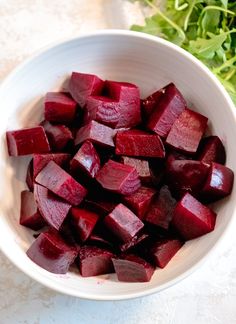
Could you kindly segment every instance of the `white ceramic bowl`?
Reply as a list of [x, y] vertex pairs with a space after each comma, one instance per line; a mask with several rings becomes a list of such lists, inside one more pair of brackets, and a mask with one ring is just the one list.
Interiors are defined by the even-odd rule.
[[81, 278], [77, 273], [69, 273], [65, 275], [56, 275], [48, 272], [36, 265], [26, 256], [25, 252], [33, 240], [32, 232], [18, 224], [20, 203], [20, 193], [25, 187], [25, 176], [28, 157], [16, 158], [9, 158], [6, 152], [5, 133], [6, 129], [15, 129], [36, 124], [42, 117], [42, 98], [47, 91], [59, 89], [72, 71], [78, 71], [96, 74], [105, 79], [111, 79], [132, 82], [140, 86], [143, 97], [171, 81], [175, 83], [188, 101], [190, 106], [209, 117], [211, 133], [218, 135], [224, 142], [227, 153], [227, 165], [236, 171], [236, 126], [235, 109], [228, 95], [214, 76], [198, 61], [191, 55], [179, 48], [161, 39], [139, 33], [124, 31], [104, 31], [95, 34], [84, 36], [62, 43], [44, 51], [26, 62], [14, 71], [2, 84], [0, 90], [1, 115], [0, 122], [1, 142], [0, 177], [1, 181], [0, 194], [0, 247], [7, 257], [18, 267], [27, 274], [42, 284], [63, 293], [84, 298], [102, 300], [114, 300], [138, 297], [159, 291], [172, 285], [190, 274], [207, 256], [216, 244], [225, 234], [235, 213], [235, 200], [236, 192], [235, 187], [231, 196], [217, 204], [218, 217], [214, 232], [189, 242], [185, 245], [164, 270], [156, 270], [151, 281], [147, 283], [122, 283], [117, 281], [115, 275], [109, 275], [87, 278]]

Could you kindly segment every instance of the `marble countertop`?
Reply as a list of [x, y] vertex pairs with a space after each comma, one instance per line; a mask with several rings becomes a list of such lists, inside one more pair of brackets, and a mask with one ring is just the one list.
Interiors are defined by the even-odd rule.
[[[236, 237], [234, 233], [235, 223], [225, 239], [215, 252], [200, 269], [188, 278], [176, 285], [161, 293], [129, 301], [109, 302], [100, 302], [88, 301], [59, 294], [44, 287], [29, 278], [13, 266], [1, 253], [0, 256], [0, 323], [7, 324], [22, 323], [26, 324], [31, 323], [49, 324], [56, 323], [107, 324], [111, 323], [122, 324], [187, 324], [231, 324], [236, 323]], [[49, 0], [0, 0], [0, 81], [4, 78], [15, 66], [41, 48], [53, 42], [68, 38], [74, 37], [82, 33], [107, 28], [127, 28], [131, 22], [140, 22], [143, 18], [137, 5], [129, 3], [124, 0]]]

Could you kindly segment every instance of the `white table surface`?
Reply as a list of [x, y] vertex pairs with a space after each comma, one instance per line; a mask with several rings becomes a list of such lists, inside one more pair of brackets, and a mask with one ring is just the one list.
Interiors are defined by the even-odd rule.
[[[158, 294], [134, 300], [117, 302], [100, 302], [88, 301], [62, 295], [48, 289], [33, 281], [13, 266], [1, 253], [0, 256], [0, 324], [31, 323], [49, 324], [53, 323], [104, 324], [110, 323], [123, 324], [214, 324], [231, 324], [236, 323], [236, 221], [223, 242], [200, 269], [188, 278], [175, 286]], [[106, 28], [127, 28], [130, 23], [143, 20], [138, 7], [123, 0], [6, 0], [0, 0], [0, 81], [19, 63], [39, 49], [53, 42], [76, 36], [85, 32]]]

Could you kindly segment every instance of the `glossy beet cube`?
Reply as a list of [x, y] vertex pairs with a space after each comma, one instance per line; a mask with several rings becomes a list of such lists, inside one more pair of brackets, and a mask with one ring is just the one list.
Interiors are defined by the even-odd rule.
[[201, 193], [202, 193], [202, 197], [208, 202], [212, 202], [220, 199], [227, 196], [231, 193], [233, 185], [234, 178], [234, 174], [232, 170], [220, 164], [216, 163], [212, 163], [211, 166], [208, 176]]
[[168, 134], [170, 130], [176, 119], [183, 111], [186, 107], [186, 103], [182, 95], [173, 83], [171, 83], [165, 87], [165, 93], [161, 97], [157, 105], [153, 110], [148, 120], [147, 126], [150, 130], [155, 132], [160, 136], [165, 138]]
[[20, 220], [20, 224], [26, 227], [30, 228], [34, 230], [39, 230], [47, 224], [40, 214], [38, 210], [37, 205], [34, 198], [34, 194], [31, 192], [26, 190], [21, 192], [21, 199]]
[[123, 198], [124, 203], [141, 219], [143, 219], [147, 211], [156, 192], [156, 190], [152, 188], [142, 187], [140, 187], [136, 192], [130, 195]]
[[185, 240], [190, 240], [203, 235], [210, 232], [214, 230], [216, 218], [216, 213], [208, 207], [204, 205], [188, 193], [186, 193], [183, 197], [177, 204], [174, 210], [173, 215], [172, 223], [175, 228], [179, 233]]
[[86, 103], [89, 96], [92, 96], [99, 95], [102, 91], [104, 85], [104, 81], [99, 78], [95, 75], [82, 73], [74, 72], [73, 71], [69, 81], [69, 91], [74, 100], [82, 107], [84, 107]]
[[95, 213], [86, 209], [78, 208], [72, 208], [71, 211], [72, 221], [73, 227], [78, 235], [81, 242], [82, 241], [83, 242], [87, 240], [91, 234], [99, 218], [99, 216]]
[[144, 233], [136, 235], [129, 241], [120, 245], [119, 248], [121, 252], [125, 252], [131, 249], [133, 249], [140, 245], [142, 243], [149, 238], [149, 235]]
[[77, 250], [73, 247], [72, 247], [65, 243], [59, 235], [55, 232], [50, 231], [48, 232], [41, 233], [26, 252], [29, 258], [35, 263], [46, 270], [53, 273], [60, 274], [64, 274], [68, 272], [69, 267], [74, 261], [77, 255]]
[[64, 199], [73, 205], [79, 205], [84, 198], [88, 191], [81, 185], [65, 171], [53, 161], [50, 161], [40, 172], [37, 176], [35, 181], [45, 187], [51, 191], [55, 194]]
[[116, 149], [116, 154], [119, 155], [135, 156], [150, 157], [158, 157], [162, 158], [165, 157], [165, 149], [161, 139], [158, 135], [152, 134], [139, 130], [130, 130], [126, 131], [117, 133], [115, 141]]
[[140, 186], [140, 180], [137, 172], [135, 168], [130, 166], [119, 163], [112, 160], [109, 160], [99, 171], [95, 179], [100, 183], [103, 188], [120, 194], [127, 195], [131, 194], [138, 190]]
[[160, 100], [165, 92], [165, 88], [163, 88], [161, 89], [156, 91], [146, 98], [142, 100], [141, 101], [141, 107], [143, 120], [147, 119], [151, 114], [156, 107], [156, 110], [160, 101]]
[[152, 201], [151, 205], [150, 205], [145, 217], [146, 222], [153, 225], [158, 226], [165, 229], [168, 229], [173, 216], [173, 211], [176, 204], [176, 200], [173, 198], [169, 189], [167, 186], [163, 186], [160, 190], [160, 192], [156, 195]]
[[210, 136], [202, 139], [199, 146], [197, 157], [200, 161], [207, 163], [215, 162], [221, 164], [225, 164], [226, 158], [226, 154], [225, 149], [222, 142], [218, 136]]
[[28, 165], [27, 169], [26, 178], [26, 183], [30, 191], [33, 191], [33, 185], [34, 187], [33, 178], [33, 160], [32, 158]]
[[198, 149], [199, 143], [207, 127], [207, 123], [208, 119], [204, 116], [200, 114], [189, 109], [185, 109], [181, 114], [175, 121], [166, 139], [166, 143], [177, 150], [190, 154], [196, 153], [197, 149]]
[[42, 186], [35, 184], [34, 187], [34, 196], [40, 213], [45, 220], [49, 225], [57, 230], [59, 230], [69, 211], [71, 207], [71, 205], [66, 202], [58, 197], [56, 196], [47, 189]]
[[111, 148], [115, 146], [114, 143], [113, 138], [115, 135], [115, 131], [111, 128], [107, 126], [101, 124], [93, 120], [91, 122], [84, 126], [79, 129], [76, 135], [75, 140], [75, 145], [78, 145], [82, 143], [87, 140], [88, 140], [101, 146]]
[[195, 195], [198, 195], [200, 193], [208, 175], [210, 165], [199, 161], [189, 160], [169, 160], [167, 164], [166, 173], [166, 180], [171, 189], [173, 193], [176, 197], [180, 197], [187, 191], [191, 192]]
[[110, 214], [105, 217], [104, 222], [107, 228], [119, 239], [124, 242], [127, 242], [131, 240], [144, 226], [143, 222], [135, 215], [132, 211], [122, 204], [118, 204], [115, 208]]
[[95, 177], [100, 168], [100, 159], [98, 154], [92, 143], [89, 141], [85, 141], [71, 161], [70, 163], [71, 169], [74, 172], [83, 170], [82, 171], [86, 172], [86, 174], [93, 178]]
[[66, 153], [50, 153], [48, 154], [34, 154], [33, 159], [33, 178], [35, 178], [38, 174], [50, 161], [54, 161], [57, 164], [62, 167], [62, 168], [66, 166], [70, 159], [71, 155]]
[[92, 96], [88, 98], [86, 106], [85, 121], [87, 123], [92, 120], [95, 120], [99, 122], [112, 128], [115, 128], [119, 121], [121, 108], [119, 102], [107, 97], [97, 96]]
[[44, 104], [44, 112], [45, 120], [46, 120], [53, 123], [57, 123], [66, 124], [70, 123], [75, 119], [76, 113], [77, 104], [71, 97], [68, 93], [62, 92], [48, 92], [45, 97]]
[[26, 128], [20, 130], [10, 131], [6, 131], [7, 144], [8, 148], [8, 152], [10, 156], [18, 156], [31, 154], [36, 153], [46, 153], [50, 151], [50, 146], [46, 134], [42, 126], [36, 126], [38, 127]]
[[174, 256], [180, 249], [182, 247], [184, 243], [181, 241], [177, 239], [164, 239], [156, 241], [151, 247], [150, 250], [150, 257], [157, 267], [164, 268]]
[[64, 150], [67, 146], [68, 144], [72, 143], [73, 139], [73, 136], [69, 128], [64, 125], [53, 125], [47, 121], [44, 121], [44, 122], [40, 124], [42, 125], [47, 135], [52, 151], [56, 151], [56, 152]]
[[124, 156], [121, 157], [121, 162], [124, 164], [129, 165], [135, 168], [143, 185], [152, 185], [152, 175], [150, 167], [149, 162], [148, 160], [135, 158]]
[[128, 282], [149, 282], [154, 272], [154, 267], [149, 263], [143, 259], [133, 254], [128, 254], [120, 258], [115, 259], [115, 258], [112, 259], [116, 274], [119, 281]]
[[82, 247], [81, 248], [79, 252], [77, 261], [81, 276], [86, 277], [95, 276], [114, 272], [113, 264], [111, 259], [115, 256], [113, 253], [106, 249], [93, 246], [86, 246], [86, 245]]
[[108, 79], [105, 83], [105, 88], [108, 94], [108, 96], [118, 102], [120, 106], [119, 109], [120, 113], [118, 123], [116, 124], [116, 128], [127, 127], [133, 127], [137, 125], [141, 122], [140, 92], [139, 89], [136, 85], [130, 83], [124, 82], [108, 81]]

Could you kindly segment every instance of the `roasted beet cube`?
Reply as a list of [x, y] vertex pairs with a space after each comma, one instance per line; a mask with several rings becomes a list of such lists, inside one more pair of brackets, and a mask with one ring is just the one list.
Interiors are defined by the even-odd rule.
[[50, 148], [48, 140], [44, 130], [42, 126], [36, 126], [38, 127], [26, 128], [19, 130], [11, 131], [7, 131], [6, 134], [8, 148], [8, 152], [10, 156], [15, 156], [26, 155], [36, 153], [46, 153], [50, 151]]
[[129, 130], [117, 133], [115, 142], [116, 148], [116, 154], [119, 155], [135, 156], [150, 157], [158, 157], [162, 158], [165, 157], [165, 149], [161, 139], [158, 135], [152, 134], [139, 130]]
[[20, 220], [20, 224], [34, 230], [40, 230], [46, 223], [45, 221], [40, 214], [38, 210], [37, 205], [34, 198], [34, 194], [31, 192], [26, 190], [21, 192], [21, 199]]
[[146, 213], [153, 198], [156, 192], [157, 191], [152, 188], [142, 187], [140, 187], [136, 192], [130, 195], [123, 198], [124, 203], [141, 219], [143, 219], [145, 214]]
[[62, 167], [66, 166], [70, 159], [71, 155], [66, 153], [51, 153], [47, 154], [34, 154], [33, 159], [33, 178], [35, 178], [38, 174], [50, 161], [53, 161], [57, 164]]
[[86, 246], [86, 245], [82, 247], [81, 248], [79, 252], [77, 261], [81, 276], [86, 277], [95, 276], [114, 272], [113, 264], [111, 259], [114, 257], [114, 254], [108, 250], [101, 248], [93, 246]]
[[92, 143], [89, 141], [87, 141], [83, 143], [83, 144], [71, 161], [70, 163], [71, 169], [73, 172], [80, 171], [85, 171], [87, 175], [88, 175], [93, 178], [95, 177], [100, 168], [100, 159], [98, 154]]
[[45, 220], [49, 225], [57, 230], [59, 230], [69, 211], [71, 207], [71, 205], [56, 196], [47, 189], [42, 186], [35, 184], [34, 187], [34, 196], [40, 213]]
[[166, 139], [166, 143], [177, 150], [190, 154], [196, 153], [197, 149], [198, 149], [199, 143], [207, 127], [207, 123], [208, 119], [204, 116], [200, 114], [189, 109], [185, 109], [181, 114], [175, 121]]
[[26, 183], [30, 191], [33, 191], [33, 185], [34, 187], [33, 180], [33, 160], [32, 158], [28, 165], [27, 169], [26, 178]]
[[72, 143], [73, 139], [72, 133], [71, 132], [69, 128], [64, 125], [53, 125], [47, 121], [43, 121], [45, 122], [41, 123], [47, 135], [52, 151], [60, 151], [64, 150], [67, 146], [68, 144]]
[[92, 120], [95, 120], [110, 127], [115, 128], [119, 121], [121, 107], [119, 102], [107, 97], [97, 96], [92, 96], [88, 98], [86, 106], [85, 121], [86, 123]]
[[87, 240], [91, 234], [99, 218], [99, 216], [95, 213], [86, 209], [78, 208], [73, 208], [72, 207], [71, 212], [73, 227], [78, 235], [81, 242], [82, 241], [83, 242]]
[[226, 154], [225, 149], [222, 142], [218, 136], [210, 136], [202, 139], [200, 143], [197, 156], [200, 161], [207, 163], [215, 162], [221, 164], [225, 164], [226, 158]]
[[107, 81], [105, 83], [105, 87], [109, 97], [119, 102], [120, 106], [119, 110], [120, 110], [119, 120], [117, 124], [116, 123], [116, 128], [127, 127], [133, 127], [137, 125], [141, 122], [140, 92], [139, 89], [136, 85], [129, 83], [125, 82]]
[[232, 170], [220, 164], [216, 163], [212, 163], [210, 169], [208, 176], [201, 193], [203, 198], [208, 202], [212, 202], [220, 199], [227, 196], [231, 193], [233, 185], [234, 178], [234, 174]]
[[143, 234], [137, 235], [136, 235], [129, 241], [120, 245], [119, 248], [121, 252], [125, 252], [131, 249], [133, 249], [142, 243], [149, 238], [149, 235], [144, 233]]
[[146, 98], [142, 100], [141, 99], [141, 104], [142, 116], [144, 120], [148, 118], [151, 114], [155, 108], [158, 109], [157, 107], [160, 101], [160, 100], [165, 92], [165, 88], [163, 88], [161, 89], [156, 91]]
[[155, 132], [160, 136], [165, 138], [168, 134], [170, 130], [176, 119], [183, 111], [186, 107], [186, 103], [182, 95], [173, 83], [171, 83], [165, 87], [165, 93], [161, 97], [157, 105], [153, 110], [148, 120], [147, 126], [150, 130]]
[[46, 232], [40, 234], [30, 247], [26, 253], [31, 260], [38, 265], [46, 270], [50, 272], [60, 274], [64, 274], [68, 272], [69, 267], [74, 261], [77, 255], [77, 250], [73, 247], [72, 247], [65, 243], [59, 235], [55, 232], [50, 231]]
[[147, 185], [152, 185], [152, 175], [149, 163], [149, 161], [144, 159], [132, 158], [133, 157], [122, 156], [121, 158], [121, 162], [124, 164], [129, 165], [133, 167], [135, 167], [136, 171], [137, 171], [142, 184]]
[[112, 259], [115, 270], [116, 273], [119, 281], [128, 282], [149, 282], [154, 272], [154, 267], [149, 263], [143, 259], [133, 254], [126, 254], [128, 255], [124, 255], [122, 258], [116, 259], [114, 258]]
[[181, 241], [177, 239], [163, 239], [155, 242], [150, 249], [150, 257], [157, 267], [164, 268], [178, 251], [180, 250], [184, 243]]
[[88, 191], [81, 185], [65, 171], [53, 161], [50, 161], [40, 172], [35, 179], [37, 183], [42, 185], [60, 197], [64, 199], [73, 205], [79, 205], [84, 198]]
[[111, 128], [107, 126], [101, 124], [97, 122], [92, 120], [91, 122], [84, 126], [79, 129], [76, 135], [75, 140], [75, 145], [78, 145], [82, 143], [87, 140], [88, 140], [101, 146], [110, 147], [114, 147], [114, 143], [113, 138], [115, 135], [115, 131]]
[[190, 240], [203, 235], [210, 232], [214, 230], [216, 218], [216, 213], [206, 206], [201, 203], [187, 192], [183, 197], [177, 204], [173, 212], [172, 224], [182, 237], [186, 240]]
[[158, 226], [165, 229], [168, 229], [170, 223], [173, 215], [173, 211], [176, 204], [176, 200], [173, 198], [169, 189], [167, 186], [163, 186], [160, 190], [160, 192], [154, 197], [145, 217], [146, 222], [150, 223], [150, 224]]
[[116, 207], [110, 214], [105, 217], [104, 222], [107, 227], [112, 233], [122, 241], [124, 242], [128, 242], [129, 241], [142, 229], [144, 225], [140, 219], [130, 210], [122, 204], [120, 204], [116, 206]]
[[70, 78], [69, 83], [69, 91], [74, 100], [82, 107], [84, 107], [86, 103], [89, 96], [94, 96], [99, 95], [102, 91], [104, 85], [104, 81], [99, 78], [95, 75], [82, 73], [74, 72], [73, 72]]
[[171, 189], [173, 193], [177, 197], [182, 197], [183, 193], [187, 191], [191, 192], [195, 195], [199, 194], [206, 180], [209, 171], [210, 165], [199, 161], [189, 160], [169, 160], [167, 164], [166, 173], [166, 180]]
[[110, 159], [99, 171], [96, 177], [97, 181], [101, 184], [103, 188], [120, 194], [127, 195], [131, 194], [138, 190], [140, 186], [140, 182], [136, 168], [116, 162]]
[[45, 120], [49, 121], [49, 122], [65, 124], [71, 123], [75, 118], [76, 114], [77, 103], [73, 100], [69, 94], [64, 92], [50, 92], [46, 94], [44, 102], [44, 112]]

